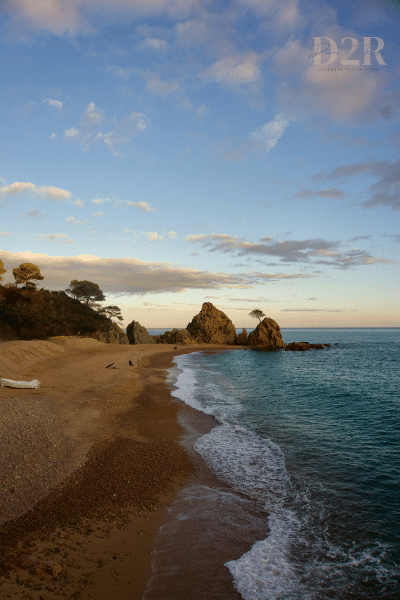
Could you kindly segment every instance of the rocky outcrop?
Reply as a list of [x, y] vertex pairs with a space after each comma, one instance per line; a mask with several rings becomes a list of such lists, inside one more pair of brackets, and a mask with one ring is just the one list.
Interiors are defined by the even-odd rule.
[[191, 337], [187, 329], [179, 330], [175, 328], [169, 332], [168, 331], [162, 334], [157, 337], [157, 343], [172, 344], [188, 345], [196, 343]]
[[224, 345], [231, 345], [236, 343], [236, 330], [231, 320], [221, 311], [216, 308], [212, 303], [207, 302], [202, 305], [201, 310], [192, 320], [187, 326], [187, 330], [190, 336], [195, 342], [200, 343]]
[[245, 328], [243, 328], [241, 333], [237, 336], [237, 343], [238, 345], [247, 346], [248, 344], [248, 337], [247, 332]]
[[250, 333], [248, 337], [248, 346], [254, 346], [269, 347], [272, 349], [280, 349], [285, 347], [280, 330], [280, 327], [275, 320], [266, 317], [263, 321], [259, 323], [255, 330]]
[[127, 336], [130, 344], [138, 345], [139, 344], [154, 344], [155, 340], [149, 335], [145, 327], [142, 326], [137, 322], [133, 320], [127, 327]]
[[288, 344], [287, 344], [285, 348], [285, 351], [308, 351], [312, 349], [325, 349], [325, 347], [330, 347], [330, 345], [328, 344], [319, 344], [304, 342], [292, 342]]
[[122, 344], [129, 345], [129, 340], [127, 334], [115, 323], [111, 321], [110, 327], [108, 331], [100, 331], [93, 333], [88, 334], [84, 337], [90, 337], [104, 343]]

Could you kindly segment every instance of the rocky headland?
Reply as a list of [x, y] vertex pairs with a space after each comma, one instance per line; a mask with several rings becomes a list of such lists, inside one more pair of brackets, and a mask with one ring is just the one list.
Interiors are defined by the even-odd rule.
[[248, 336], [248, 345], [252, 347], [260, 346], [275, 349], [283, 349], [286, 345], [283, 341], [279, 325], [275, 320], [266, 317]]
[[128, 343], [133, 345], [142, 344], [151, 344], [155, 343], [154, 339], [149, 335], [145, 327], [139, 324], [137, 321], [133, 320], [127, 327], [127, 333]]
[[212, 303], [207, 302], [202, 305], [201, 310], [186, 327], [192, 339], [198, 343], [206, 343], [226, 345], [236, 344], [237, 340], [236, 329], [231, 320], [221, 311], [216, 308]]
[[186, 345], [200, 344], [233, 345], [246, 346], [254, 350], [273, 351], [281, 350], [292, 351], [305, 351], [313, 349], [323, 349], [330, 346], [329, 344], [316, 344], [305, 342], [292, 342], [286, 345], [283, 340], [279, 324], [272, 318], [265, 317], [249, 335], [244, 327], [240, 334], [236, 334], [236, 328], [228, 316], [209, 302], [204, 302], [200, 311], [184, 329], [174, 329], [157, 336], [150, 336], [145, 328], [133, 320], [127, 329], [129, 343], [134, 344], [149, 344], [147, 343]]

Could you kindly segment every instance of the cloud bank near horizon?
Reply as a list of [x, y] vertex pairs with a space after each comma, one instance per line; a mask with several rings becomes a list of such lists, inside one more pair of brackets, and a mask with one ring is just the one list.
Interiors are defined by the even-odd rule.
[[52, 257], [46, 254], [27, 252], [16, 253], [0, 250], [0, 256], [7, 270], [4, 282], [12, 281], [12, 268], [23, 262], [32, 262], [38, 266], [45, 278], [43, 284], [46, 289], [66, 289], [72, 279], [95, 281], [103, 291], [117, 295], [126, 295], [135, 294], [142, 295], [169, 292], [177, 293], [192, 289], [216, 289], [231, 288], [240, 289], [251, 288], [264, 283], [284, 280], [310, 278], [314, 276], [305, 274], [263, 273], [256, 271], [251, 271], [244, 273], [213, 272], [174, 266], [167, 262], [148, 262], [139, 260], [135, 258], [102, 258], [91, 255], [80, 255], [72, 257], [66, 257], [62, 256]]

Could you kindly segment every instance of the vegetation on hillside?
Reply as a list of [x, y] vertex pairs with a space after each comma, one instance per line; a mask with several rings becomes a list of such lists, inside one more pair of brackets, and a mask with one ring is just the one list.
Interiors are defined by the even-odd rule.
[[[119, 308], [115, 306], [102, 307], [95, 304], [93, 300], [106, 300], [98, 285], [91, 282], [73, 280], [67, 290], [71, 297], [64, 291], [50, 291], [43, 288], [38, 290], [31, 279], [40, 280], [44, 279], [38, 267], [31, 263], [23, 263], [17, 268], [12, 269], [15, 280], [14, 284], [0, 285], [0, 323], [10, 326], [18, 339], [45, 339], [52, 336], [65, 335], [78, 335], [90, 337], [95, 333], [101, 332], [107, 333], [112, 325], [112, 318], [122, 319]], [[0, 282], [6, 270], [0, 259]], [[22, 288], [16, 287], [21, 283], [25, 284]], [[77, 291], [76, 295], [70, 292]]]
[[19, 289], [13, 285], [0, 286], [0, 321], [11, 326], [18, 339], [44, 339], [51, 336], [66, 335], [78, 335], [90, 337], [95, 332], [107, 332], [110, 328], [111, 323], [110, 319], [75, 299], [69, 298], [64, 291], [57, 291], [26, 289]]

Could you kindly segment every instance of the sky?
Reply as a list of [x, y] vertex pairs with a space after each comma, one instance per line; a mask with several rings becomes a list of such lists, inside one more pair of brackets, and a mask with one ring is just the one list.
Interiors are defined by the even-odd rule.
[[257, 323], [247, 314], [256, 307], [285, 327], [400, 327], [399, 295], [400, 205], [400, 3], [395, 0], [360, 0], [320, 2], [313, 0], [4, 0], [0, 4], [0, 125], [2, 136], [0, 155], [0, 258], [7, 269], [2, 284], [14, 282], [12, 269], [25, 261], [37, 265], [45, 279], [37, 285], [50, 290], [65, 290], [73, 279], [96, 282], [107, 298], [102, 304], [120, 306], [125, 328], [133, 319], [150, 328], [185, 327], [206, 301], [224, 311], [237, 327], [254, 327]]

